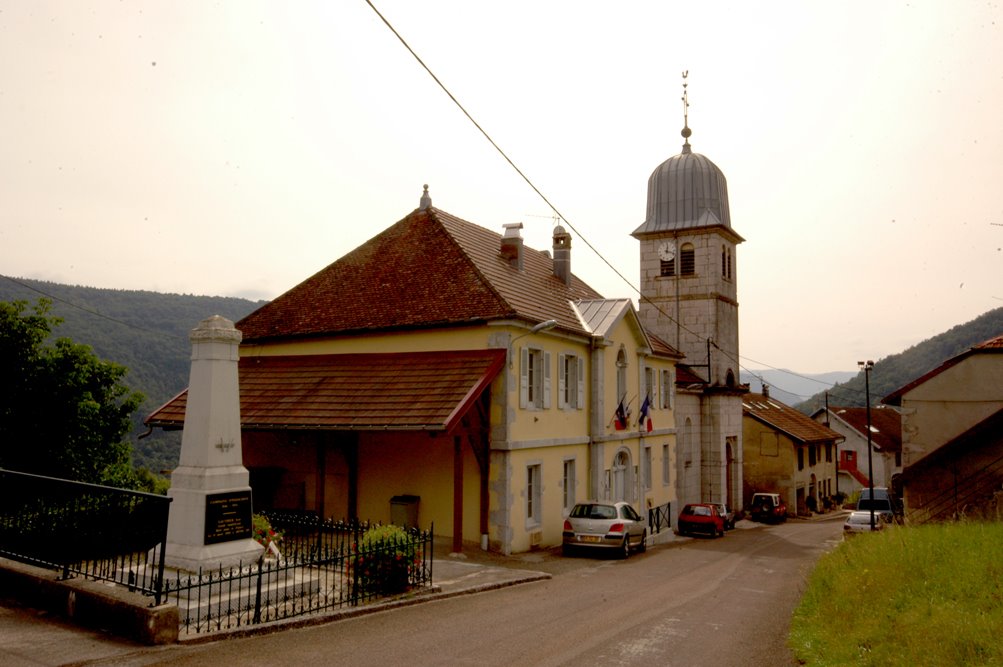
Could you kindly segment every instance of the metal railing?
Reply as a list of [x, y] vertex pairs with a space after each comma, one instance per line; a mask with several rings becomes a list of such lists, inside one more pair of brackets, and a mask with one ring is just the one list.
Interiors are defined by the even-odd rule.
[[671, 502], [666, 504], [652, 508], [648, 510], [648, 516], [649, 534], [653, 535], [657, 534], [663, 530], [671, 528]]
[[87, 578], [115, 582], [154, 597], [156, 605], [160, 603], [168, 516], [171, 499], [165, 496], [0, 469], [0, 555], [15, 560], [59, 571], [63, 580], [79, 575]]
[[282, 537], [277, 552], [266, 550], [258, 561], [229, 568], [202, 570], [196, 574], [175, 573], [165, 580], [164, 595], [168, 602], [179, 607], [182, 634], [200, 634], [218, 632], [352, 606], [391, 596], [415, 591], [431, 585], [433, 560], [433, 531], [407, 529], [403, 538], [385, 540], [365, 547], [363, 537], [371, 525], [363, 522], [337, 522], [313, 517], [268, 512], [266, 516]]

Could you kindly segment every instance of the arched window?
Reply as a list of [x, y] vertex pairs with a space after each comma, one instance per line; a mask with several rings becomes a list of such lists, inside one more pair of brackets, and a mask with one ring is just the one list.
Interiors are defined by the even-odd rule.
[[690, 243], [685, 243], [681, 246], [680, 253], [680, 274], [683, 276], [690, 276], [695, 275], [695, 251], [694, 246]]
[[735, 375], [732, 369], [728, 369], [726, 376], [726, 386], [731, 387], [735, 387]]
[[616, 362], [617, 370], [616, 383], [617, 381], [617, 394], [615, 398], [617, 403], [626, 396], [627, 388], [627, 361], [625, 349], [621, 347], [618, 353]]
[[721, 247], [721, 265], [722, 277], [726, 278], [728, 277], [727, 262], [726, 249], [723, 244]]

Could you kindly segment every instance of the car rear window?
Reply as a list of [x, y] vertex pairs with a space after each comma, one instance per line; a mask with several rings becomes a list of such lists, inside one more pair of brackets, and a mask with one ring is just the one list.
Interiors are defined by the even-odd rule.
[[574, 506], [570, 516], [574, 518], [599, 519], [613, 519], [617, 518], [616, 508], [614, 506], [593, 504], [582, 504]]

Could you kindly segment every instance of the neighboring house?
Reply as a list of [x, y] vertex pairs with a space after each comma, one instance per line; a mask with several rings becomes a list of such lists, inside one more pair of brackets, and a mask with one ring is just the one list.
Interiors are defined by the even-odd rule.
[[[255, 507], [305, 511], [327, 517], [415, 523], [451, 538], [456, 551], [468, 540], [507, 554], [560, 543], [564, 517], [576, 501], [596, 498], [631, 501], [640, 512], [664, 518], [676, 500], [675, 365], [681, 354], [644, 330], [630, 299], [604, 299], [571, 272], [571, 237], [560, 225], [554, 228], [552, 254], [524, 247], [519, 224], [506, 225], [502, 235], [433, 208], [427, 190], [417, 210], [236, 324], [243, 335], [239, 362], [243, 462], [250, 471]], [[180, 395], [145, 420], [150, 427], [179, 428], [184, 420], [185, 393]]]
[[768, 387], [764, 385], [764, 393], [748, 393], [743, 400], [744, 474], [746, 503], [755, 492], [779, 492], [790, 512], [802, 514], [823, 508], [836, 490], [836, 447], [843, 439], [840, 434], [813, 420], [799, 411], [770, 397]]
[[[867, 407], [829, 407], [827, 424], [825, 408], [820, 409], [811, 415], [814, 420], [827, 426], [845, 438], [839, 446], [837, 491], [851, 495], [870, 485], [867, 445]], [[873, 472], [873, 486], [894, 488], [899, 492], [899, 479], [902, 469], [901, 417], [896, 409], [885, 406], [872, 406], [870, 412], [871, 453], [870, 468]]]
[[885, 397], [882, 402], [899, 408], [902, 416], [903, 496], [907, 520], [918, 522], [938, 519], [976, 510], [994, 496], [1003, 483], [1003, 334], [969, 349]]

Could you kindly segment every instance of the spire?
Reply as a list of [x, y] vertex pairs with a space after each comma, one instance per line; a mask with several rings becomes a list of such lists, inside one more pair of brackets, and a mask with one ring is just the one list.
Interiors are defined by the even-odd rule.
[[419, 210], [426, 210], [431, 207], [431, 199], [428, 190], [429, 186], [425, 183], [423, 193], [420, 199]]
[[682, 72], [683, 84], [683, 95], [681, 99], [683, 103], [684, 127], [681, 132], [681, 136], [685, 139], [682, 149], [682, 154], [687, 154], [691, 153], [691, 148], [688, 140], [692, 133], [688, 125], [688, 92], [687, 90], [688, 84], [686, 80], [688, 76], [688, 70]]

